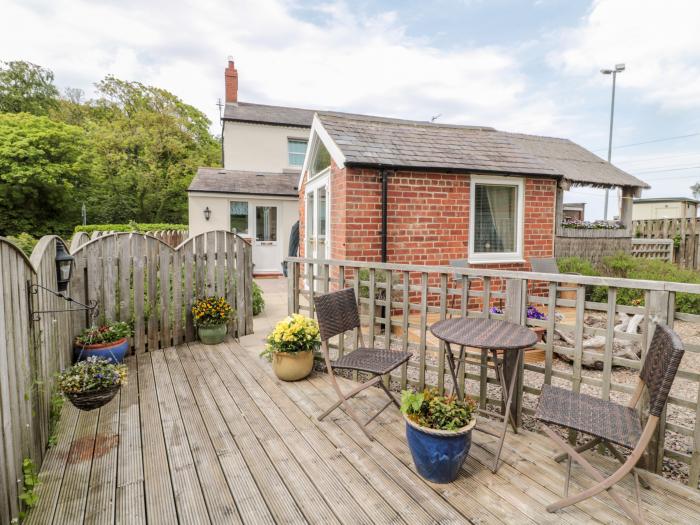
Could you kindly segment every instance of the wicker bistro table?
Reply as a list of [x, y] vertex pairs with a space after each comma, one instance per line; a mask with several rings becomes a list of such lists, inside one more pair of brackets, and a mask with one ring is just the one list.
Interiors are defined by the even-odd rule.
[[[431, 334], [445, 343], [446, 349], [445, 355], [453, 382], [453, 391], [461, 400], [465, 396], [458, 382], [458, 368], [464, 366], [465, 347], [479, 348], [482, 353], [482, 363], [487, 362], [490, 353], [498, 382], [500, 383], [504, 405], [502, 414], [481, 407], [479, 413], [498, 418], [503, 420], [502, 432], [497, 433], [481, 428], [477, 425], [475, 429], [499, 438], [492, 471], [496, 473], [505, 438], [509, 420], [517, 434], [517, 425], [510, 411], [517, 380], [518, 373], [525, 349], [533, 346], [537, 341], [537, 335], [526, 327], [510, 322], [485, 318], [471, 318], [464, 317], [441, 320], [430, 327]], [[456, 364], [451, 344], [460, 346], [459, 355]], [[506, 378], [506, 361], [510, 361], [510, 378]], [[499, 362], [497, 351], [503, 351], [503, 359]], [[482, 368], [482, 374], [487, 372]]]

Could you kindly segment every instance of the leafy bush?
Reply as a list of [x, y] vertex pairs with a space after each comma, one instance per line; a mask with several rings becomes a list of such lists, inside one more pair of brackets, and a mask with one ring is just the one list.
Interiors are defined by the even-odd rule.
[[[637, 258], [623, 252], [611, 256], [605, 257], [602, 262], [601, 271], [603, 275], [623, 278], [700, 284], [700, 273], [692, 270], [682, 269], [671, 263], [657, 259]], [[676, 293], [676, 307], [678, 311], [685, 313], [700, 314], [700, 295], [684, 293]], [[618, 304], [629, 305], [644, 305], [644, 291], [639, 289], [619, 288], [617, 297]], [[593, 289], [591, 300], [598, 302], [607, 302], [607, 287], [600, 286]]]
[[126, 337], [130, 337], [133, 333], [130, 325], [125, 322], [108, 322], [103, 325], [94, 327], [89, 327], [83, 330], [76, 338], [76, 345], [85, 346], [96, 344], [103, 344], [115, 342]]
[[194, 318], [194, 324], [197, 326], [214, 326], [227, 323], [234, 316], [234, 311], [230, 304], [226, 301], [224, 297], [207, 297], [196, 301], [191, 310]]
[[39, 240], [24, 231], [16, 236], [11, 236], [7, 238], [12, 242], [18, 247], [29, 257], [38, 241]]
[[255, 282], [253, 282], [252, 293], [252, 307], [253, 315], [256, 316], [260, 314], [264, 309], [265, 303], [262, 290], [259, 285]]
[[75, 226], [74, 233], [83, 232], [90, 234], [96, 231], [136, 232], [142, 233], [151, 231], [172, 230], [184, 231], [188, 230], [188, 225], [182, 224], [154, 223], [139, 223], [132, 222], [125, 224], [105, 224], [83, 225]]
[[447, 396], [439, 395], [438, 390], [433, 388], [418, 392], [409, 389], [402, 392], [401, 405], [401, 411], [413, 422], [423, 427], [441, 430], [458, 430], [470, 423], [476, 408], [476, 404], [472, 398], [461, 401], [454, 395]]
[[94, 355], [85, 360], [77, 363], [64, 372], [58, 375], [57, 386], [61, 392], [75, 394], [103, 390], [116, 385], [122, 385], [126, 383], [127, 371], [126, 365], [120, 364], [112, 364], [109, 359], [99, 358]]
[[[370, 272], [368, 268], [361, 268], [359, 271], [359, 279], [360, 283], [359, 288], [359, 296], [362, 298], [369, 298], [369, 284], [362, 284], [362, 281], [369, 282], [370, 278]], [[386, 283], [387, 274], [385, 270], [378, 269], [380, 270], [375, 270], [375, 283]], [[384, 300], [386, 293], [386, 289], [377, 287], [375, 290], [375, 299], [380, 300]]]
[[289, 353], [294, 353], [318, 349], [320, 345], [319, 328], [317, 321], [299, 314], [294, 314], [277, 323], [272, 333], [268, 336], [266, 348], [260, 355], [271, 361], [273, 355], [278, 352]]
[[578, 257], [565, 257], [557, 259], [557, 264], [559, 272], [564, 273], [571, 273], [592, 276], [599, 275], [591, 262], [585, 259]]

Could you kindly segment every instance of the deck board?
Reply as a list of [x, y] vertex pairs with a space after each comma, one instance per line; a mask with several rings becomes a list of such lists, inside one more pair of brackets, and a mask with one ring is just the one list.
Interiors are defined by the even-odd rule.
[[[371, 442], [342, 410], [337, 410], [320, 423], [315, 416], [334, 399], [328, 376], [316, 372], [308, 380], [292, 383], [279, 382], [255, 350], [230, 340], [214, 347], [191, 343], [128, 358], [129, 382], [115, 399], [97, 412], [79, 412], [67, 403], [58, 428], [58, 442], [47, 454], [40, 476], [38, 505], [30, 512], [27, 523], [79, 524], [84, 523], [265, 523], [390, 523], [394, 524], [463, 523], [630, 523], [606, 494], [554, 514], [546, 513], [545, 506], [561, 497], [565, 467], [552, 461], [552, 445], [541, 435], [525, 431], [508, 436], [502, 455], [503, 463], [496, 475], [490, 474], [492, 437], [475, 432], [473, 447], [457, 482], [446, 485], [430, 484], [417, 475], [405, 442], [403, 419], [393, 407], [386, 410], [369, 427], [375, 438]], [[689, 488], [652, 476], [652, 491], [642, 490], [645, 519], [652, 524], [700, 522], [700, 495]], [[351, 401], [363, 417], [384, 403], [383, 391], [369, 388]], [[572, 491], [587, 487], [592, 483], [576, 468], [572, 476]], [[618, 492], [632, 502], [631, 480], [625, 480]], [[595, 464], [608, 469], [614, 466], [610, 459], [590, 454]]]

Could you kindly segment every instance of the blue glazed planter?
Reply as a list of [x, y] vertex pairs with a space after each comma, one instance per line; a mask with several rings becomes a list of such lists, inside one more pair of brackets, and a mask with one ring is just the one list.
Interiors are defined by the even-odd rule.
[[95, 356], [99, 358], [109, 359], [112, 363], [117, 364], [123, 362], [124, 358], [128, 351], [129, 345], [127, 338], [123, 338], [112, 343], [102, 344], [88, 345], [84, 347], [76, 344], [73, 351], [73, 359], [75, 363], [79, 360], [86, 360], [88, 357]]
[[457, 431], [434, 430], [421, 427], [414, 423], [404, 416], [406, 421], [406, 434], [409, 447], [417, 470], [420, 475], [429, 481], [442, 484], [454, 481], [457, 477], [471, 446], [472, 430], [477, 422], [475, 417], [468, 425]]

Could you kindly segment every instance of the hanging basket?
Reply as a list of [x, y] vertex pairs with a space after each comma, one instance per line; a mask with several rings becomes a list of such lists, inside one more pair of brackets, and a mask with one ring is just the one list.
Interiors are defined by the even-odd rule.
[[112, 400], [120, 389], [121, 385], [119, 384], [105, 389], [78, 393], [65, 393], [65, 395], [76, 408], [83, 411], [90, 411], [102, 407]]

